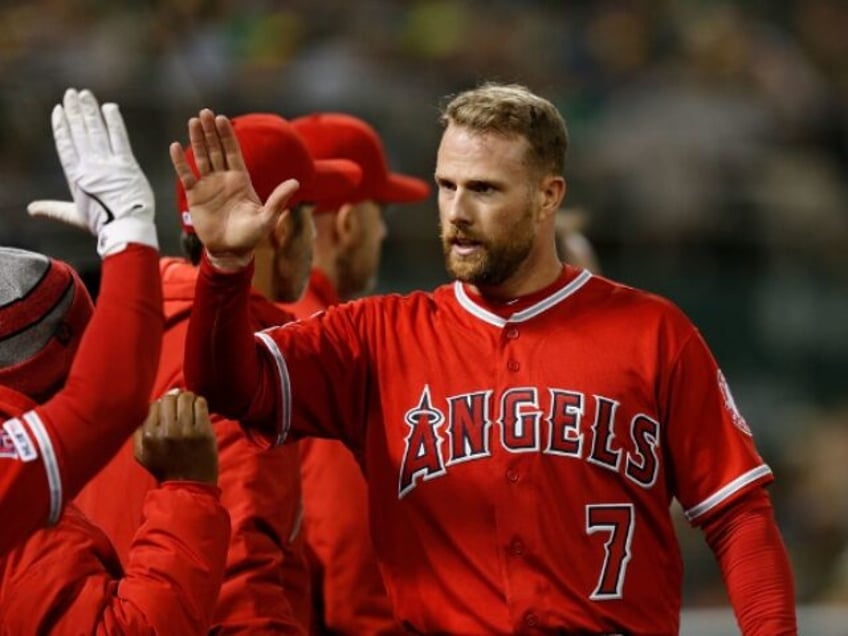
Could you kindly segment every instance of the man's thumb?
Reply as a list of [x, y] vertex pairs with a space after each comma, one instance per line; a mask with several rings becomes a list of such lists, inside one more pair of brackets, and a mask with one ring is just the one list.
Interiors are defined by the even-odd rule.
[[264, 213], [272, 216], [276, 216], [289, 206], [289, 201], [300, 185], [296, 179], [288, 179], [277, 186], [266, 201], [263, 211]]

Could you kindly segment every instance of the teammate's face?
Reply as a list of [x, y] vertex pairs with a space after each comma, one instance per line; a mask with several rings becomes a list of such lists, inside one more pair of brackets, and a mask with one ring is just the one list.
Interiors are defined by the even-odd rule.
[[313, 206], [301, 204], [289, 211], [288, 215], [281, 222], [290, 223], [276, 251], [275, 294], [277, 300], [284, 302], [293, 302], [300, 298], [308, 281], [313, 259], [313, 247], [315, 236], [315, 227], [312, 215]]
[[443, 135], [437, 158], [436, 181], [438, 187], [442, 245], [448, 272], [456, 279], [481, 287], [498, 287], [531, 266], [531, 256], [537, 249], [537, 211], [532, 194], [535, 181], [534, 172], [526, 161], [528, 143], [522, 138], [475, 132], [450, 124]]
[[357, 204], [352, 212], [356, 217], [356, 228], [357, 234], [349, 248], [339, 255], [338, 274], [338, 291], [341, 299], [348, 299], [360, 294], [373, 290], [379, 266], [382, 244], [386, 234], [386, 226], [384, 222], [382, 206], [373, 201], [367, 200]]

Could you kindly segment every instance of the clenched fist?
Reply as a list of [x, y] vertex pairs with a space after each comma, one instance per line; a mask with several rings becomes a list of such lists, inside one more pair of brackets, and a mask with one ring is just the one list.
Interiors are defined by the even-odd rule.
[[177, 480], [203, 482], [216, 484], [218, 475], [218, 456], [216, 439], [212, 430], [206, 400], [188, 391], [170, 392], [151, 404], [146, 421], [135, 431], [134, 442], [135, 459], [143, 466], [160, 482]]

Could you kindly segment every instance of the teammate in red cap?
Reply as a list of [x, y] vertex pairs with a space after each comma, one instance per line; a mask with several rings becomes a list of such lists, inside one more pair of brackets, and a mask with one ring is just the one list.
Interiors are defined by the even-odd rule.
[[[354, 634], [361, 636], [398, 633], [401, 628], [395, 621], [373, 550], [367, 518], [367, 489], [358, 461], [340, 441], [307, 437], [299, 443], [304, 504], [304, 533], [310, 565], [314, 610], [313, 631], [317, 633]], [[299, 302], [285, 307], [299, 318], [304, 318], [373, 289], [379, 265], [382, 242], [385, 237], [384, 208], [389, 204], [419, 202], [428, 196], [430, 188], [426, 181], [390, 171], [381, 141], [375, 130], [365, 121], [343, 113], [315, 113], [291, 121], [315, 158], [352, 160], [362, 169], [362, 181], [346, 199], [331, 199], [315, 207], [314, 218], [317, 232], [314, 248], [313, 267], [307, 290]]]
[[[91, 230], [98, 238], [98, 251], [103, 258], [100, 294], [92, 316], [90, 296], [69, 266], [30, 252], [0, 247], [0, 412], [3, 416], [0, 450], [0, 493], [5, 521], [0, 532], [0, 623], [3, 634], [204, 633], [208, 628], [224, 569], [229, 523], [215, 484], [216, 451], [205, 411], [192, 395], [169, 398], [170, 410], [155, 404], [138, 434], [138, 460], [162, 482], [144, 502], [145, 523], [138, 531], [136, 544], [124, 568], [105, 536], [69, 500], [143, 421], [159, 355], [163, 324], [153, 194], [132, 153], [121, 115], [114, 104], [99, 105], [91, 92], [69, 89], [52, 113], [54, 139], [75, 202], [34, 201], [29, 207], [30, 214], [53, 217]], [[52, 526], [38, 531], [13, 547], [36, 526], [46, 522]], [[176, 409], [177, 400], [189, 408]]]
[[[310, 614], [308, 578], [300, 529], [302, 509], [297, 447], [293, 445], [264, 450], [247, 440], [238, 422], [213, 417], [219, 449], [221, 500], [231, 514], [233, 531], [227, 558], [227, 568], [213, 623], [214, 633], [306, 633]], [[260, 197], [266, 199], [281, 180], [294, 175], [303, 185], [271, 232], [267, 280], [273, 279], [277, 292], [288, 302], [300, 297], [308, 279], [314, 230], [310, 210], [312, 203], [327, 197], [346, 197], [359, 181], [361, 170], [353, 163], [342, 161], [314, 161], [289, 122], [276, 115], [256, 113], [233, 117], [232, 125], [243, 151], [244, 162]], [[171, 388], [183, 386], [182, 364], [185, 334], [194, 297], [195, 279], [202, 246], [194, 233], [183, 189], [178, 183], [177, 198], [183, 230], [183, 244], [189, 259], [165, 258], [161, 261], [166, 321], [162, 357], [152, 395], [157, 396]], [[88, 485], [76, 502], [109, 534], [122, 556], [127, 555], [139, 525], [144, 496], [156, 483], [134, 462], [132, 446], [127, 443], [111, 463]], [[292, 318], [254, 289], [251, 293], [252, 328], [257, 329], [288, 322]], [[196, 158], [189, 148], [189, 158], [201, 167], [207, 157]]]
[[286, 180], [262, 206], [241, 164], [237, 141], [227, 121], [206, 109], [188, 123], [195, 149], [211, 158], [195, 177], [177, 144], [171, 146], [172, 161], [187, 190], [193, 220], [205, 247], [187, 341], [185, 369], [188, 386], [209, 395], [214, 407], [276, 440], [313, 435], [342, 439], [361, 460], [368, 485], [373, 540], [396, 617], [415, 633], [678, 633], [683, 569], [668, 504], [678, 498], [690, 522], [702, 528], [720, 566], [743, 634], [796, 634], [793, 578], [765, 487], [773, 479], [710, 351], [693, 324], [671, 302], [560, 263], [555, 250], [555, 217], [566, 190], [563, 170], [567, 136], [562, 116], [548, 101], [517, 85], [487, 84], [454, 97], [445, 107], [435, 173], [446, 266], [456, 282], [427, 293], [373, 297], [329, 309], [315, 318], [253, 335], [247, 301], [254, 249], [298, 185]]

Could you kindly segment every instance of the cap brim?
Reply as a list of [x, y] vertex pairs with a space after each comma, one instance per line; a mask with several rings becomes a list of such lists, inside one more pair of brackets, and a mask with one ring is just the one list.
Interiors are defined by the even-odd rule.
[[296, 195], [296, 202], [306, 202], [319, 204], [331, 201], [344, 200], [352, 196], [362, 179], [362, 169], [354, 162], [342, 159], [330, 159], [326, 160], [314, 160], [315, 176], [311, 184], [301, 188]]
[[407, 203], [419, 201], [426, 199], [430, 193], [430, 187], [428, 183], [421, 179], [396, 173], [390, 173], [381, 192], [376, 197], [381, 203]]

